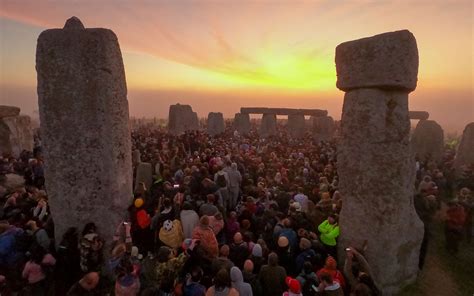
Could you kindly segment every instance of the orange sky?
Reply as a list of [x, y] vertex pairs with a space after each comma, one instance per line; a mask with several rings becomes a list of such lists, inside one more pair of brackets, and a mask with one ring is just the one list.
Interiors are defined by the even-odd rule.
[[130, 113], [135, 116], [166, 117], [169, 104], [178, 102], [191, 104], [201, 117], [212, 111], [220, 111], [231, 117], [242, 106], [263, 106], [328, 109], [333, 118], [340, 118], [343, 95], [335, 86], [334, 49], [339, 43], [388, 31], [409, 29], [417, 39], [420, 57], [419, 81], [417, 90], [410, 95], [410, 109], [429, 111], [432, 119], [439, 121], [447, 131], [460, 130], [469, 122], [474, 120], [473, 83], [473, 5], [471, 0], [375, 1], [360, 0], [346, 1], [210, 1], [72, 0], [68, 1], [0, 0], [0, 104], [19, 105], [26, 114], [37, 109], [36, 78], [34, 67], [36, 40], [40, 32], [47, 28], [62, 27], [66, 19], [73, 15], [79, 16], [86, 27], [103, 27], [112, 29], [117, 35], [122, 49], [129, 92]]

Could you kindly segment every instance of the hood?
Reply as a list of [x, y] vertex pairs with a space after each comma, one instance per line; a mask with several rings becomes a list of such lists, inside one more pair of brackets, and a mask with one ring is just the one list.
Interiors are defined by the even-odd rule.
[[232, 282], [236, 283], [240, 283], [243, 282], [243, 276], [241, 271], [237, 266], [236, 268], [235, 266], [231, 268], [230, 273], [231, 278]]
[[227, 296], [229, 293], [230, 292], [228, 287], [225, 287], [225, 288], [221, 290], [217, 290], [214, 285], [215, 294], [214, 292], [214, 295], [217, 296]]
[[260, 244], [255, 244], [252, 250], [252, 255], [256, 257], [262, 257], [262, 248]]

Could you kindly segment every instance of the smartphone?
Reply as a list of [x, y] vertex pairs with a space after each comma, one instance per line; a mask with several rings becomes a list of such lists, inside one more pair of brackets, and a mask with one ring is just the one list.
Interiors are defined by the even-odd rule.
[[347, 251], [351, 251], [351, 249], [349, 248], [344, 249]]
[[174, 183], [173, 188], [175, 188], [175, 189], [180, 187], [180, 185], [179, 184], [175, 184]]

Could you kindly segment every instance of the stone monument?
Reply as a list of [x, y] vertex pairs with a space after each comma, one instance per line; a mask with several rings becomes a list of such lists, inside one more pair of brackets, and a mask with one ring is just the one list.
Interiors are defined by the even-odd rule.
[[454, 165], [457, 174], [461, 174], [465, 166], [474, 166], [474, 122], [470, 122], [465, 128], [461, 140], [457, 149]]
[[215, 136], [221, 134], [225, 132], [225, 124], [223, 114], [219, 112], [211, 112], [208, 114], [207, 131], [210, 136]]
[[316, 117], [312, 118], [313, 124], [313, 132], [315, 139], [319, 140], [320, 141], [329, 141], [333, 139], [336, 129], [335, 122], [331, 116], [323, 116], [321, 117]]
[[423, 161], [429, 158], [435, 161], [440, 161], [443, 155], [444, 151], [444, 133], [442, 128], [436, 121], [432, 120], [420, 120], [417, 125], [415, 129], [411, 138], [412, 149], [417, 157], [422, 161]]
[[238, 131], [238, 133], [245, 135], [249, 133], [250, 133], [251, 129], [250, 119], [250, 115], [249, 114], [241, 113], [236, 113], [234, 119], [233, 128]]
[[168, 123], [168, 129], [170, 133], [175, 134], [181, 134], [187, 131], [192, 130], [199, 130], [199, 122], [198, 117], [196, 112], [193, 112], [191, 105], [183, 105], [179, 104], [174, 105], [170, 105]]
[[62, 29], [51, 29], [42, 32], [38, 39], [36, 55], [37, 86], [41, 126], [41, 131], [44, 150], [46, 187], [49, 197], [49, 202], [55, 225], [56, 242], [60, 242], [62, 236], [69, 227], [77, 227], [81, 230], [88, 221], [96, 223], [99, 233], [106, 241], [110, 242], [117, 226], [126, 216], [126, 210], [132, 200], [131, 142], [128, 120], [129, 114], [124, 67], [117, 37], [111, 30], [99, 28], [85, 29], [79, 18], [71, 17]]
[[414, 159], [411, 155], [409, 141], [410, 123], [408, 109], [408, 93], [416, 89], [418, 66], [418, 52], [415, 38], [408, 30], [382, 34], [340, 44], [336, 49], [337, 87], [346, 92], [344, 99], [340, 149], [338, 153], [338, 172], [340, 179], [340, 191], [343, 197], [343, 205], [340, 217], [341, 234], [338, 242], [340, 259], [343, 263], [346, 247], [361, 247], [367, 240], [366, 258], [370, 264], [375, 282], [385, 295], [394, 295], [405, 285], [414, 282], [417, 276], [419, 251], [423, 235], [423, 225], [416, 214], [413, 203], [415, 174]]
[[30, 117], [26, 115], [20, 115], [20, 108], [9, 106], [0, 106], [0, 154], [6, 153], [18, 158], [23, 150], [32, 151], [33, 149], [33, 131]]
[[268, 137], [276, 135], [277, 131], [277, 118], [275, 114], [266, 113], [262, 115], [261, 125], [259, 131], [259, 135], [262, 137]]
[[288, 115], [288, 120], [287, 129], [290, 135], [295, 138], [300, 138], [304, 136], [306, 131], [306, 127], [305, 116], [302, 114], [290, 114], [292, 115]]

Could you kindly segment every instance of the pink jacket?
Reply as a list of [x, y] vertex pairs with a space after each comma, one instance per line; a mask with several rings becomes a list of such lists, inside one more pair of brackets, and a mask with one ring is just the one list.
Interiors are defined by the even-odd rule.
[[[26, 279], [28, 279], [27, 280], [29, 284], [33, 284], [45, 279], [46, 276], [43, 271], [41, 266], [38, 264], [30, 260], [26, 263], [22, 273], [22, 277]], [[46, 254], [43, 259], [42, 261], [42, 265], [45, 265], [54, 266], [56, 262], [55, 258], [50, 254]]]

